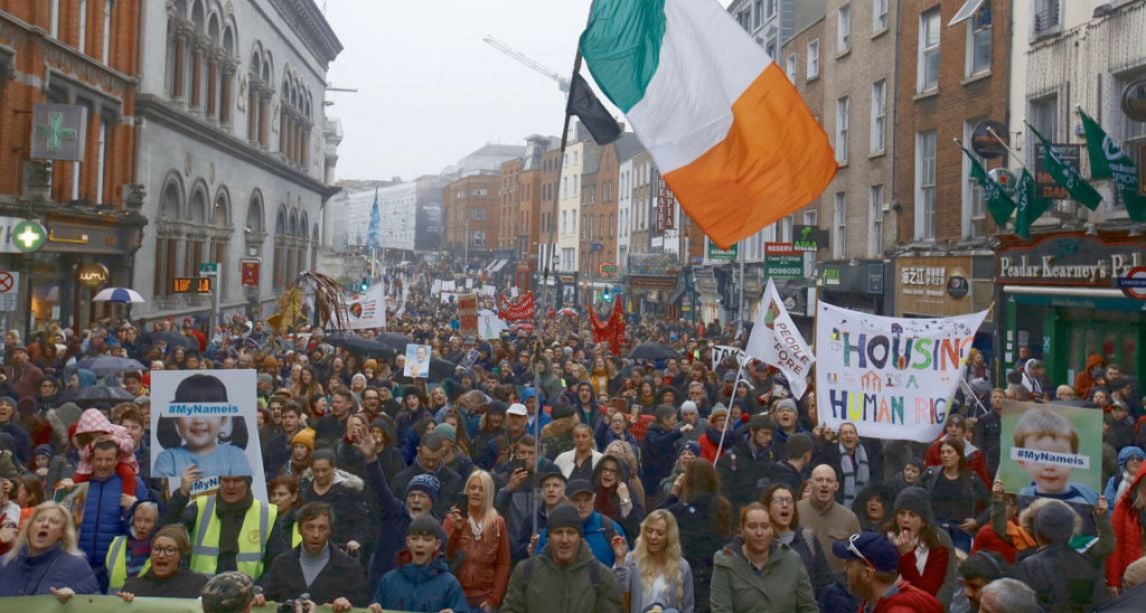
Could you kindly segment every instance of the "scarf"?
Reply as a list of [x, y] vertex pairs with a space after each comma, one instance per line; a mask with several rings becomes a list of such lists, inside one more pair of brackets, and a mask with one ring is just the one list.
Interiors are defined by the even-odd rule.
[[1034, 537], [1018, 524], [1009, 520], [1006, 524], [1006, 533], [1017, 550], [1022, 551], [1037, 546], [1037, 542]]
[[249, 492], [244, 498], [234, 503], [227, 503], [220, 497], [216, 496], [216, 514], [220, 520], [219, 557], [221, 559], [238, 554], [238, 543], [244, 516], [254, 502], [253, 495]]
[[854, 462], [842, 443], [837, 443], [841, 457], [841, 466], [844, 478], [844, 506], [851, 509], [856, 497], [857, 492], [869, 482], [870, 478], [868, 457], [862, 444], [856, 445]]
[[1120, 481], [1117, 486], [1115, 496], [1113, 501], [1108, 501], [1112, 508], [1122, 497], [1128, 490], [1136, 475], [1130, 474], [1130, 472], [1124, 470]]

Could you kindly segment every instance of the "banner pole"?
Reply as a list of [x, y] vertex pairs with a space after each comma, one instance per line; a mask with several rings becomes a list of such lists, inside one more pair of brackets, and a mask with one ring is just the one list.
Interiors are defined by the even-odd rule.
[[736, 356], [736, 360], [738, 365], [738, 370], [730, 396], [729, 404], [727, 408], [727, 413], [721, 433], [721, 437], [715, 457], [714, 461], [714, 465], [720, 460], [729, 423], [731, 420], [731, 407], [736, 398], [736, 394], [744, 367], [741, 356]]

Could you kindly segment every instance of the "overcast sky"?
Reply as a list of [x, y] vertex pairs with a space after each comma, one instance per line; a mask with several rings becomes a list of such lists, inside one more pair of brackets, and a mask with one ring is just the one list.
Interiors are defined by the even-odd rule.
[[434, 174], [486, 143], [523, 144], [523, 137], [534, 133], [560, 135], [565, 100], [554, 81], [530, 69], [483, 42], [483, 37], [491, 35], [567, 78], [570, 73], [578, 37], [587, 20], [590, 0], [316, 0], [345, 48], [330, 68], [328, 79], [333, 87], [358, 88], [358, 93], [327, 92], [328, 114], [341, 120], [345, 136], [339, 148], [338, 179], [389, 178], [396, 175], [408, 180], [423, 174]]

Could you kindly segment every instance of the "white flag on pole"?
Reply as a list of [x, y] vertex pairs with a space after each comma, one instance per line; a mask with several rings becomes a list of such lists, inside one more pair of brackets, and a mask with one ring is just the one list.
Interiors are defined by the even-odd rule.
[[815, 361], [815, 358], [789, 314], [770, 277], [767, 284], [755, 322], [745, 350], [748, 355], [778, 368], [786, 377], [793, 394], [798, 399], [804, 395], [807, 387], [807, 378]]

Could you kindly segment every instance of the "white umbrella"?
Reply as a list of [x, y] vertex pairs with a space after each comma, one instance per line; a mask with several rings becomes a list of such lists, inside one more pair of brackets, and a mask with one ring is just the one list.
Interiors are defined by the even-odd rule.
[[116, 287], [102, 290], [93, 297], [92, 301], [98, 301], [122, 303], [143, 303], [147, 301], [137, 292], [129, 288], [122, 288]]

